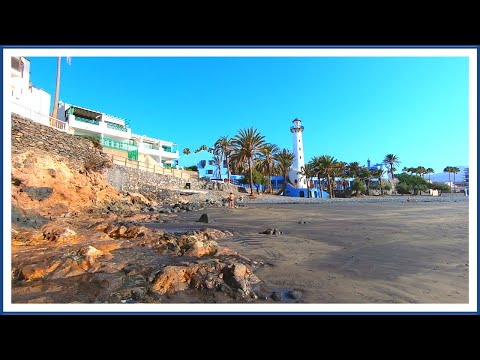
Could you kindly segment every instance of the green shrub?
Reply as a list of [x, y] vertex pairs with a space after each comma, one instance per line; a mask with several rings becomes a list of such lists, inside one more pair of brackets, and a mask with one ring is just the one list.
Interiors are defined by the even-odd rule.
[[353, 191], [355, 191], [355, 195], [359, 195], [360, 193], [364, 192], [366, 188], [364, 183], [361, 179], [357, 178], [356, 178], [352, 184], [351, 186]]
[[96, 136], [90, 135], [82, 135], [82, 137], [86, 139], [91, 141], [93, 144], [94, 148], [98, 149], [102, 149], [101, 142], [100, 143], [100, 138]]
[[437, 182], [434, 182], [430, 184], [430, 189], [437, 190], [445, 191], [449, 191], [450, 190], [450, 186], [447, 184], [445, 184]]
[[98, 154], [91, 154], [85, 159], [84, 166], [85, 170], [88, 172], [100, 172], [107, 168], [111, 168], [113, 164], [110, 158], [97, 155]]
[[428, 190], [430, 184], [423, 178], [419, 176], [403, 173], [398, 175], [397, 178], [399, 182], [396, 187], [397, 188], [397, 192], [402, 193], [410, 193], [412, 190], [416, 196], [420, 192]]
[[406, 183], [399, 183], [396, 187], [396, 191], [401, 194], [411, 194], [412, 189], [410, 185]]

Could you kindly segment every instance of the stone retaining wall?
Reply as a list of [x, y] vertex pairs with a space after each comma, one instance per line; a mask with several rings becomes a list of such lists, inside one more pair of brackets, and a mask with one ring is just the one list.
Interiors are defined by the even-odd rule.
[[84, 162], [94, 154], [99, 152], [94, 147], [92, 141], [60, 131], [54, 128], [37, 123], [16, 114], [12, 114], [11, 136], [12, 148], [12, 155], [20, 153], [29, 150], [42, 150], [68, 159], [75, 162]]
[[120, 191], [128, 191], [142, 193], [147, 193], [157, 189], [173, 189], [185, 187], [186, 183], [190, 183], [190, 188], [194, 189], [199, 187], [198, 181], [194, 179], [187, 180], [172, 176], [155, 173], [139, 169], [130, 168], [114, 164], [112, 168], [106, 170], [106, 178], [109, 183]]

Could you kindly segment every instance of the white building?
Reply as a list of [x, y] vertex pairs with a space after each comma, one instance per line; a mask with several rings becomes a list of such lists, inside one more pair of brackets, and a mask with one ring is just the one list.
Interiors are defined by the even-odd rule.
[[22, 56], [18, 57], [11, 57], [10, 96], [11, 111], [17, 114], [46, 125], [49, 125], [49, 116], [51, 97], [48, 93], [41, 89], [33, 87], [30, 78], [30, 60]]
[[172, 142], [148, 137], [144, 135], [133, 134], [131, 130], [123, 119], [97, 111], [74, 105], [59, 102], [58, 107], [57, 120], [49, 117], [51, 97], [45, 90], [34, 88], [30, 81], [30, 61], [24, 57], [11, 57], [10, 102], [11, 112], [22, 116], [36, 122], [76, 135], [98, 137], [102, 146], [110, 150], [113, 156], [117, 150], [117, 155], [130, 159], [144, 162], [152, 166], [175, 167], [179, 156], [178, 145]]
[[290, 129], [293, 136], [293, 150], [294, 158], [292, 166], [288, 176], [290, 181], [297, 188], [306, 188], [307, 186], [305, 177], [299, 174], [302, 170], [305, 165], [302, 134], [304, 130], [304, 126], [301, 125], [301, 121], [296, 117], [293, 121], [293, 125]]
[[151, 164], [166, 167], [175, 167], [179, 154], [177, 144], [167, 141], [148, 137], [145, 135], [134, 134], [128, 126], [125, 119], [120, 118], [101, 112], [74, 105], [59, 102], [58, 113], [57, 115], [58, 119], [67, 123], [71, 133], [75, 135], [98, 137], [102, 146], [106, 148], [127, 152], [129, 160], [137, 160]]

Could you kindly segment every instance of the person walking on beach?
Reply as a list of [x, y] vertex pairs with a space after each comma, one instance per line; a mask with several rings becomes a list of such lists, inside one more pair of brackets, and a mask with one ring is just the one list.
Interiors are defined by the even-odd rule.
[[235, 195], [231, 192], [230, 191], [229, 198], [229, 208], [232, 208], [233, 210], [234, 206], [234, 201]]

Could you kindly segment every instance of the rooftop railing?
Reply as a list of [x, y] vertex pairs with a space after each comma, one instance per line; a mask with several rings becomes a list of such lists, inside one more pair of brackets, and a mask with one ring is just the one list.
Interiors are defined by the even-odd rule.
[[106, 123], [108, 128], [121, 131], [127, 132], [129, 130], [126, 127], [118, 124], [107, 122]]

